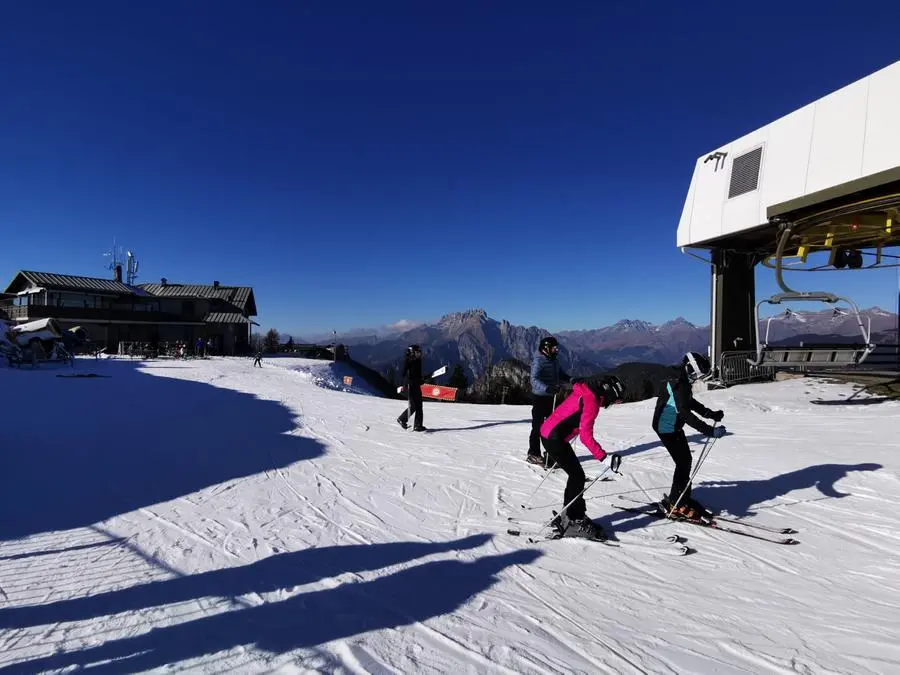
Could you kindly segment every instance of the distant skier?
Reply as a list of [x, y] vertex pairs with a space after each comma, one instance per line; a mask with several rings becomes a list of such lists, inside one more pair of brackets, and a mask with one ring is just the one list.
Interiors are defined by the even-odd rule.
[[262, 351], [260, 350], [256, 352], [254, 359], [253, 366], [257, 366], [262, 367], [261, 361], [262, 357]]
[[602, 529], [586, 516], [586, 505], [583, 497], [576, 498], [584, 489], [586, 480], [584, 472], [570, 442], [577, 435], [588, 450], [601, 462], [608, 456], [593, 434], [594, 424], [600, 409], [625, 400], [625, 387], [616, 376], [598, 376], [575, 383], [571, 394], [560, 403], [540, 427], [541, 441], [549, 457], [565, 471], [568, 477], [563, 496], [563, 505], [575, 500], [554, 522], [564, 537], [577, 537], [602, 540], [607, 537]]
[[545, 461], [541, 453], [541, 426], [544, 421], [554, 410], [555, 397], [560, 392], [560, 381], [570, 382], [569, 376], [562, 371], [557, 360], [559, 348], [557, 339], [551, 336], [545, 336], [539, 343], [538, 352], [534, 355], [530, 371], [531, 391], [533, 400], [532, 411], [532, 426], [529, 438], [529, 446], [526, 458], [527, 462], [538, 465], [545, 466]]
[[415, 415], [413, 431], [424, 431], [428, 430], [423, 425], [423, 411], [421, 386], [424, 382], [422, 374], [422, 351], [419, 344], [411, 344], [407, 349], [405, 354], [402, 375], [405, 379], [404, 383], [407, 393], [408, 406], [397, 419], [398, 423], [407, 430], [410, 413]]
[[680, 367], [676, 367], [674, 377], [665, 381], [658, 397], [653, 417], [652, 426], [675, 463], [671, 489], [660, 503], [667, 513], [671, 510], [672, 505], [684, 491], [674, 515], [692, 519], [712, 515], [710, 511], [691, 497], [691, 488], [689, 481], [691, 473], [692, 457], [683, 429], [685, 423], [707, 436], [721, 437], [727, 432], [724, 426], [713, 427], [698, 417], [695, 412], [718, 423], [724, 418], [724, 411], [711, 411], [693, 397], [692, 383], [709, 374], [711, 367], [708, 359], [697, 352], [688, 352], [683, 359]]

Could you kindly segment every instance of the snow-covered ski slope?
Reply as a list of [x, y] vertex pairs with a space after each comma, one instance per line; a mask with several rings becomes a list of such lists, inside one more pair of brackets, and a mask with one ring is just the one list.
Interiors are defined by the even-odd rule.
[[[341, 390], [343, 374], [327, 363], [278, 358], [254, 369], [249, 358], [194, 361], [80, 360], [73, 369], [0, 370], [2, 475], [0, 544], [0, 673], [66, 672], [89, 665], [91, 673], [169, 672], [516, 673], [900, 673], [900, 404], [858, 397], [847, 404], [852, 387], [800, 379], [697, 394], [705, 404], [725, 409], [729, 435], [716, 442], [699, 476], [698, 499], [755, 523], [794, 527], [800, 545], [785, 546], [615, 510], [622, 496], [659, 498], [671, 480], [672, 462], [648, 430], [653, 402], [617, 406], [600, 414], [596, 432], [607, 449], [623, 453], [622, 474], [588, 491], [588, 512], [619, 540], [620, 548], [571, 539], [535, 544], [506, 533], [509, 515], [540, 523], [562, 504], [563, 475], [553, 474], [535, 496], [531, 512], [520, 508], [540, 482], [542, 471], [523, 462], [531, 408], [425, 402], [427, 434], [403, 430], [394, 422], [404, 403]], [[666, 535], [680, 533], [694, 552], [681, 558], [667, 554]], [[578, 444], [589, 477], [603, 468]], [[109, 377], [61, 378], [74, 372]]]

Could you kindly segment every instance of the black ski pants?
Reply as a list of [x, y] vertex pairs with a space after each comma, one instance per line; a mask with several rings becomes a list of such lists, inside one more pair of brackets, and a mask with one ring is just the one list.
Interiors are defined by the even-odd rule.
[[532, 418], [532, 426], [529, 439], [529, 444], [528, 455], [541, 457], [541, 443], [540, 428], [542, 424], [552, 413], [554, 409], [554, 396], [547, 396], [533, 395]]
[[565, 487], [563, 505], [567, 504], [574, 499], [578, 497], [566, 510], [566, 514], [570, 519], [577, 520], [585, 517], [586, 511], [585, 499], [579, 494], [584, 490], [586, 477], [581, 465], [570, 443], [555, 430], [549, 437], [540, 439], [551, 460], [559, 465], [567, 475], [568, 479]]
[[692, 457], [686, 437], [682, 429], [671, 433], [658, 433], [659, 437], [675, 463], [672, 484], [669, 494], [669, 498], [672, 503], [676, 502], [684, 489], [684, 495], [678, 503], [682, 505], [688, 502], [691, 496], [691, 487], [689, 483], [692, 464]]
[[402, 413], [398, 420], [407, 425], [409, 421], [410, 409], [415, 416], [415, 421], [414, 428], [421, 428], [423, 425], [423, 409], [421, 385], [407, 386], [408, 394], [408, 406]]

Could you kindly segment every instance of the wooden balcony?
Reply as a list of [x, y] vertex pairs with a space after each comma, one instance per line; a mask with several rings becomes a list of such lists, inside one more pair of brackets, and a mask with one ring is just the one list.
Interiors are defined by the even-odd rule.
[[46, 318], [52, 318], [69, 323], [85, 322], [90, 323], [106, 322], [129, 323], [137, 322], [144, 323], [174, 323], [203, 325], [201, 318], [185, 317], [177, 314], [164, 312], [115, 309], [88, 308], [31, 305], [29, 306], [6, 306], [1, 308], [11, 320], [19, 322], [36, 320]]

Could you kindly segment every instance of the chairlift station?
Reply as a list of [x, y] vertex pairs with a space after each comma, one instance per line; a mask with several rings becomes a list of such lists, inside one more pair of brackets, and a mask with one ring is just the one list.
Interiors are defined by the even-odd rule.
[[[719, 364], [723, 352], [746, 352], [751, 365], [777, 368], [854, 366], [860, 364], [876, 347], [854, 301], [823, 290], [792, 289], [784, 282], [783, 269], [810, 271], [898, 266], [896, 256], [887, 255], [886, 249], [900, 245], [900, 60], [735, 140], [698, 157], [677, 230], [677, 245], [682, 249], [705, 249], [711, 253], [712, 277], [710, 357], [713, 364]], [[856, 316], [860, 331], [859, 343], [839, 346], [772, 347], [759, 331], [759, 307], [765, 303], [777, 305], [798, 302], [832, 305], [843, 301]], [[773, 269], [782, 292], [756, 303], [754, 270], [759, 262]], [[813, 281], [824, 278], [819, 275], [803, 275]]]

